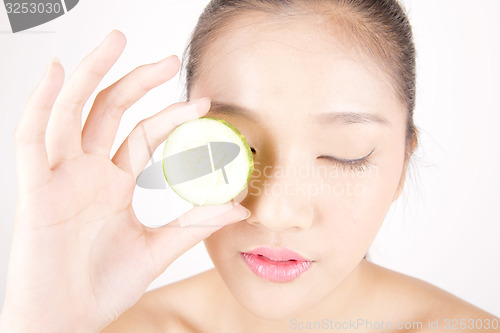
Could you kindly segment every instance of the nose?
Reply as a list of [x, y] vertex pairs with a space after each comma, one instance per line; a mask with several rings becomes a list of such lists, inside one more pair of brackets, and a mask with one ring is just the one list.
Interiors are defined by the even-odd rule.
[[263, 227], [271, 231], [280, 232], [291, 228], [302, 230], [309, 229], [312, 225], [314, 218], [314, 212], [307, 194], [304, 190], [308, 187], [304, 185], [305, 180], [293, 175], [287, 175], [275, 173], [271, 174], [267, 170], [263, 175], [256, 186], [258, 191], [250, 191], [250, 196], [253, 196], [251, 206], [252, 216], [246, 221], [251, 225]]

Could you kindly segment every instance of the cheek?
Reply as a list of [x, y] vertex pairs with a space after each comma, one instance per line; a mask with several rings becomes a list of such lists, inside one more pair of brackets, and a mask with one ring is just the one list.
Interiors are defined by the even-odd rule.
[[240, 262], [239, 251], [243, 250], [241, 245], [249, 243], [248, 242], [247, 232], [245, 232], [246, 223], [243, 221], [223, 227], [212, 234], [204, 240], [204, 243], [208, 253], [215, 266], [222, 265], [225, 263], [234, 263], [235, 260]]
[[326, 250], [324, 252], [332, 255], [328, 258], [338, 269], [350, 266], [362, 259], [371, 245], [390, 207], [401, 177], [403, 166], [403, 151], [395, 151], [385, 154], [381, 154], [373, 161], [377, 165], [370, 166], [363, 172], [350, 171], [331, 177], [323, 179], [319, 183], [329, 184], [331, 188], [336, 189], [325, 195], [319, 196], [314, 200], [315, 204], [316, 216], [315, 223], [317, 228], [322, 231], [317, 233], [322, 239], [318, 240]]
[[231, 238], [227, 231], [228, 227], [223, 227], [225, 228], [220, 229], [212, 234], [204, 240], [205, 247], [213, 262], [225, 260], [224, 255], [228, 253], [223, 251], [223, 248], [227, 248], [227, 243], [229, 243]]

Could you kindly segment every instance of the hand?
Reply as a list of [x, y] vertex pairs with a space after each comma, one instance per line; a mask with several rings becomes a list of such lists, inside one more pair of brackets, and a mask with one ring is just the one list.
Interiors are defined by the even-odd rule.
[[[179, 71], [180, 63], [176, 56], [169, 57], [157, 63], [141, 66], [98, 94], [82, 131], [81, 126], [82, 108], [102, 78], [117, 60], [125, 47], [126, 37], [116, 29], [94, 50], [86, 56], [64, 84], [64, 70], [59, 62], [51, 62], [43, 78], [29, 98], [15, 135], [19, 193], [11, 254], [9, 264], [6, 297], [0, 323], [0, 327], [12, 332], [93, 332], [101, 330], [139, 300], [152, 281], [166, 269], [178, 256], [223, 226], [246, 218], [250, 212], [235, 202], [218, 206], [196, 207], [178, 219], [161, 228], [147, 228], [138, 221], [131, 206], [136, 178], [149, 161], [151, 152], [166, 139], [169, 133], [181, 123], [204, 115], [209, 109], [210, 99], [201, 99], [194, 103], [176, 103], [138, 124], [111, 159], [109, 154], [123, 112], [150, 90], [173, 77]], [[181, 227], [193, 223], [204, 224], [203, 228]]]

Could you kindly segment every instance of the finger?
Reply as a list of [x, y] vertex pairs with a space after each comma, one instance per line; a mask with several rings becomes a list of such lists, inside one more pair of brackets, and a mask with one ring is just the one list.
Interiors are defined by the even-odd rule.
[[124, 49], [126, 42], [125, 36], [117, 30], [113, 30], [104, 40], [101, 44], [83, 59], [64, 85], [55, 103], [49, 122], [47, 129], [47, 149], [49, 158], [49, 162], [52, 166], [64, 158], [72, 158], [82, 153], [81, 144], [81, 115], [83, 107], [90, 96], [102, 78], [108, 71], [116, 61]]
[[232, 200], [237, 203], [241, 203], [246, 198], [249, 193], [248, 187], [248, 183], [243, 190]]
[[42, 79], [33, 91], [28, 99], [23, 113], [15, 131], [16, 159], [18, 178], [18, 185], [21, 190], [28, 190], [31, 188], [35, 188], [40, 184], [45, 183], [50, 173], [45, 142], [45, 134], [48, 121], [52, 108], [63, 84], [64, 78], [64, 69], [55, 57], [50, 63]]
[[113, 158], [113, 162], [122, 169], [137, 178], [148, 162], [158, 145], [165, 141], [172, 130], [179, 125], [184, 122], [198, 118], [206, 114], [210, 107], [210, 98], [207, 97], [186, 103], [177, 103], [170, 106], [162, 111], [151, 117], [143, 120], [137, 125], [120, 147]]
[[180, 67], [180, 62], [178, 57], [174, 55], [156, 63], [138, 67], [118, 81], [100, 92], [97, 96], [84, 126], [82, 136], [82, 147], [85, 152], [99, 154], [108, 156], [118, 128], [120, 120], [124, 112], [137, 101], [145, 95], [148, 91], [169, 80], [177, 73]]
[[181, 217], [160, 228], [151, 228], [145, 227], [147, 234], [147, 241], [151, 248], [151, 252], [154, 257], [158, 274], [164, 271], [175, 259], [202, 240], [206, 238], [216, 231], [227, 225], [247, 219], [251, 214], [249, 210], [239, 204], [231, 202], [222, 205], [206, 206], [196, 206]]

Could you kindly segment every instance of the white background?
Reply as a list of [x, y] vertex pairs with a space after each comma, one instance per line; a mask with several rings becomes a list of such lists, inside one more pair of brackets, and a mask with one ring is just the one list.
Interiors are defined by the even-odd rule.
[[[430, 282], [487, 311], [500, 317], [500, 241], [500, 221], [498, 188], [500, 184], [499, 131], [500, 114], [498, 104], [500, 68], [499, 64], [500, 2], [493, 0], [470, 1], [444, 0], [407, 0], [406, 4], [414, 29], [418, 53], [418, 94], [415, 121], [420, 131], [420, 145], [411, 168], [404, 194], [392, 207], [370, 253], [372, 262]], [[13, 141], [13, 131], [29, 93], [40, 79], [51, 57], [59, 57], [68, 75], [84, 55], [93, 49], [114, 27], [124, 32], [128, 40], [127, 47], [117, 63], [101, 83], [96, 92], [112, 83], [137, 66], [175, 54], [181, 58], [189, 36], [207, 0], [134, 1], [114, 0], [82, 0], [72, 11], [56, 20], [20, 33], [12, 34], [4, 7], [0, 6], [0, 275], [0, 305], [3, 304], [6, 273], [16, 199], [16, 189]], [[125, 113], [114, 149], [139, 120], [155, 113], [181, 98], [182, 84], [178, 74], [174, 79], [151, 92]], [[169, 192], [139, 190], [133, 200], [138, 216], [148, 224], [161, 224], [179, 212], [172, 211], [173, 201]], [[213, 267], [203, 245], [199, 243], [175, 262], [151, 285], [150, 289], [184, 278]], [[85, 115], [91, 107], [89, 102], [85, 109]]]

